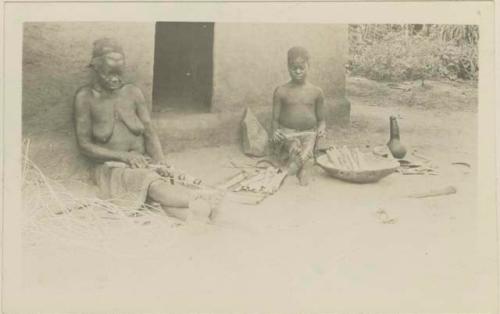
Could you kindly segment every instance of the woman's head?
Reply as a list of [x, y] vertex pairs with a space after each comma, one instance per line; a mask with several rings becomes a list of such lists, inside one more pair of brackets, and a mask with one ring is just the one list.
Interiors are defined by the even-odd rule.
[[102, 38], [95, 41], [92, 55], [92, 59], [89, 65], [96, 73], [99, 84], [104, 88], [110, 90], [120, 89], [123, 85], [123, 75], [125, 63], [125, 56], [122, 48], [115, 39], [106, 38]]

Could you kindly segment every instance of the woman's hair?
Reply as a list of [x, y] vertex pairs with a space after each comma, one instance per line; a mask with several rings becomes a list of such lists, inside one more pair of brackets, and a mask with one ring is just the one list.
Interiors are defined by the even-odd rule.
[[123, 49], [121, 45], [115, 39], [104, 37], [106, 38], [101, 38], [95, 41], [94, 41], [93, 45], [92, 58], [88, 66], [95, 69], [102, 65], [102, 57], [108, 53], [115, 52], [124, 55]]

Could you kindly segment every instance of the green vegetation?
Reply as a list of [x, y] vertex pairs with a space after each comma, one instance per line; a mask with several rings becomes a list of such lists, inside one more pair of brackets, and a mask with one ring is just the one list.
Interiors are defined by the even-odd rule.
[[479, 31], [478, 26], [464, 25], [438, 25], [408, 24], [404, 25], [382, 24], [356, 24], [349, 26], [349, 47], [350, 57], [347, 67], [351, 74], [355, 76], [362, 76], [373, 80], [388, 81], [421, 80], [423, 85], [426, 79], [471, 80], [476, 81], [478, 77], [478, 51]]

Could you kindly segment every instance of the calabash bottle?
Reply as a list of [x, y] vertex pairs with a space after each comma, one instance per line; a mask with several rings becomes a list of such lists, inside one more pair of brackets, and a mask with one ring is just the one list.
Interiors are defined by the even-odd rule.
[[400, 140], [400, 136], [398, 123], [396, 117], [392, 116], [390, 118], [390, 139], [387, 145], [390, 151], [394, 158], [400, 159], [405, 157], [407, 151], [405, 147], [403, 145]]

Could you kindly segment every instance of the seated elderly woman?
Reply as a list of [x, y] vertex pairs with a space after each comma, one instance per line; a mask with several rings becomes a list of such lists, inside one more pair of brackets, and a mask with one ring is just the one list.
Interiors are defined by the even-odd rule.
[[[222, 195], [218, 192], [210, 190], [193, 190], [181, 185], [174, 184], [149, 167], [151, 163], [158, 165], [167, 165], [158, 136], [153, 127], [149, 110], [142, 93], [138, 87], [124, 82], [122, 78], [125, 62], [125, 56], [122, 48], [114, 39], [104, 38], [95, 41], [90, 66], [94, 74], [93, 81], [78, 90], [74, 99], [76, 131], [78, 144], [81, 152], [93, 162], [93, 177], [100, 190], [102, 198], [114, 200], [124, 206], [136, 208], [149, 201], [159, 203], [169, 215], [184, 219], [193, 213], [193, 201], [198, 200], [206, 201], [206, 210], [196, 210], [196, 215], [205, 215], [211, 218], [221, 199]], [[127, 167], [113, 167], [108, 161], [120, 162]]]

